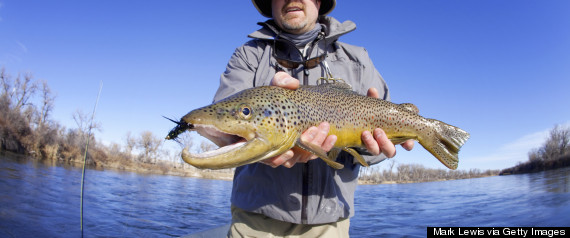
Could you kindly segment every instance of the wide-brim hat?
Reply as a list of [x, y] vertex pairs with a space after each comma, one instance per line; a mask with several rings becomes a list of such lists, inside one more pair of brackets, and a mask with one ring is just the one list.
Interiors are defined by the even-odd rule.
[[[271, 0], [252, 0], [252, 2], [256, 8], [260, 13], [262, 15], [269, 18], [272, 18], [272, 15]], [[321, 0], [321, 3], [319, 11], [319, 15], [326, 15], [330, 13], [334, 8], [336, 4], [336, 0]]]

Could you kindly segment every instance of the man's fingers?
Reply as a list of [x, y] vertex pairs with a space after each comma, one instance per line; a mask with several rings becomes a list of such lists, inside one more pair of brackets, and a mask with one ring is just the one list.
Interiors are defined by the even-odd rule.
[[337, 140], [337, 136], [335, 135], [328, 135], [322, 145], [322, 149], [328, 152], [329, 151], [333, 148]]
[[[275, 168], [281, 165], [287, 166], [285, 163], [292, 159], [294, 154], [292, 150], [288, 150], [288, 151], [278, 156], [261, 161], [261, 162], [274, 168]], [[293, 163], [289, 165], [289, 168], [293, 166], [291, 165], [294, 165], [294, 163]]]
[[280, 71], [275, 74], [274, 77], [271, 82], [270, 85], [281, 87], [294, 90], [298, 88], [300, 83], [299, 82], [299, 81], [288, 74], [284, 72]]
[[295, 147], [292, 149], [295, 154], [297, 158], [296, 162], [301, 163], [305, 163], [312, 159], [316, 159], [317, 157], [317, 156], [303, 149], [296, 147]]
[[323, 122], [318, 125], [318, 130], [313, 140], [312, 141], [313, 144], [320, 146], [322, 146], [322, 145], [326, 138], [328, 134], [330, 127], [329, 123], [327, 122]]
[[374, 137], [377, 142], [381, 152], [382, 153], [389, 158], [391, 158], [395, 156], [396, 152], [395, 146], [393, 144], [387, 137], [384, 131], [378, 128], [376, 128], [373, 133]]
[[367, 149], [367, 151], [373, 155], [379, 155], [380, 153], [381, 152], [377, 142], [374, 138], [372, 134], [368, 131], [364, 131], [362, 134], [361, 138], [364, 144]]
[[[314, 126], [307, 129], [301, 136], [301, 141], [305, 143], [310, 143], [320, 147], [325, 151], [330, 151], [334, 146], [337, 140], [337, 136], [333, 135], [327, 136], [330, 129], [330, 124], [326, 122], [323, 122], [317, 126], [319, 127]], [[269, 159], [263, 160], [262, 163], [269, 165], [275, 168], [282, 165], [288, 168], [292, 167], [297, 163], [305, 163], [312, 159], [318, 158], [317, 156], [303, 149], [295, 147], [283, 154]]]
[[401, 144], [402, 147], [408, 151], [411, 151], [413, 148], [415, 143], [414, 140], [408, 140]]
[[291, 158], [284, 162], [282, 165], [288, 168], [290, 168], [294, 166], [297, 162], [297, 158], [293, 157], [292, 152], [291, 154]]
[[[327, 152], [331, 150], [334, 146], [337, 140], [337, 136], [335, 135], [331, 135], [326, 137], [325, 141], [322, 143], [321, 148], [325, 151]], [[300, 152], [296, 152], [294, 153], [299, 153], [303, 155], [297, 162], [305, 163], [312, 159], [316, 159], [319, 157], [318, 156], [304, 150], [300, 149], [299, 148]]]
[[309, 128], [301, 135], [301, 141], [305, 143], [312, 143], [312, 142], [315, 138], [319, 132], [319, 130], [317, 127], [313, 126]]
[[[305, 143], [310, 143], [320, 147], [325, 151], [329, 151], [333, 147], [336, 142], [337, 137], [335, 136], [331, 137], [327, 136], [330, 128], [330, 124], [326, 122], [322, 122], [316, 127], [311, 127], [304, 132], [301, 136], [301, 140]], [[294, 153], [299, 155], [297, 162], [306, 162], [311, 159], [315, 159], [319, 157], [307, 151], [301, 149], [297, 150], [293, 149]]]
[[379, 98], [379, 93], [377, 89], [372, 87], [373, 88], [369, 88], [367, 92], [367, 95], [368, 97]]

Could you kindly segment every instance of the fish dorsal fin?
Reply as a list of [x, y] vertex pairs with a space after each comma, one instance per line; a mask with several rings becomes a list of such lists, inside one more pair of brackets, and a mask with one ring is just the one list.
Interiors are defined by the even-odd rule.
[[412, 112], [416, 114], [419, 114], [419, 110], [414, 104], [408, 103], [401, 103], [403, 104], [398, 104], [402, 107], [407, 110]]

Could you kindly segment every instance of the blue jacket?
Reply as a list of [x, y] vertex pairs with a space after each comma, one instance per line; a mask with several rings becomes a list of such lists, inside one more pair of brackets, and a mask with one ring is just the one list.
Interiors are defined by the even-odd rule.
[[[276, 169], [261, 163], [256, 163], [238, 167], [235, 172], [231, 199], [232, 205], [251, 212], [260, 213], [275, 219], [298, 224], [318, 224], [335, 222], [342, 218], [348, 218], [354, 215], [354, 194], [357, 184], [357, 178], [360, 166], [349, 154], [342, 152], [336, 161], [345, 165], [343, 169], [335, 170], [319, 159], [297, 164], [291, 168], [281, 166]], [[324, 39], [319, 40], [311, 52], [310, 58], [320, 55], [326, 50], [327, 54], [326, 59], [334, 77], [343, 79], [352, 86], [354, 91], [364, 95], [371, 86], [377, 88], [382, 99], [389, 100], [389, 95], [387, 85], [374, 66], [365, 49], [336, 41], [339, 37], [355, 29], [355, 23], [348, 21], [341, 23], [329, 16], [318, 19], [325, 30]], [[229, 62], [226, 71], [221, 75], [219, 88], [215, 96], [215, 102], [247, 88], [269, 85], [276, 71], [275, 67], [277, 63], [272, 56], [273, 39], [279, 31], [272, 20], [259, 24], [263, 27], [248, 36], [254, 38], [235, 50]], [[305, 72], [302, 65], [293, 70], [285, 69], [287, 73], [301, 80], [302, 84], [316, 84], [318, 78], [326, 75], [322, 64]], [[386, 157], [380, 156], [363, 156], [371, 164], [381, 162]]]

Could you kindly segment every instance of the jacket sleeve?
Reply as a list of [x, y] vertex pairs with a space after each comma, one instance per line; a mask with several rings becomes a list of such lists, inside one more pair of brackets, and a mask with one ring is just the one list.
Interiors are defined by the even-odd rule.
[[[373, 87], [377, 89], [380, 95], [380, 99], [386, 100], [390, 101], [390, 96], [387, 84], [382, 77], [375, 67], [366, 50], [362, 48], [362, 51], [359, 57], [363, 67], [362, 78], [361, 76], [360, 92], [366, 95], [369, 88]], [[369, 165], [376, 164], [381, 162], [387, 158], [385, 155], [381, 154], [377, 156], [370, 155], [366, 150], [358, 152], [363, 155], [364, 158]], [[358, 163], [356, 160], [353, 162]]]
[[386, 83], [383, 78], [377, 70], [365, 49], [363, 49], [362, 57], [361, 58], [361, 62], [363, 66], [363, 70], [361, 80], [361, 87], [360, 91], [365, 94], [369, 88], [373, 87], [377, 89], [380, 95], [380, 99], [386, 100], [390, 101], [390, 96], [387, 84]]
[[259, 63], [259, 54], [258, 45], [255, 40], [251, 40], [235, 50], [228, 63], [225, 72], [221, 74], [219, 87], [214, 97], [213, 101], [216, 102], [243, 90], [249, 88], [254, 87], [254, 79]]

